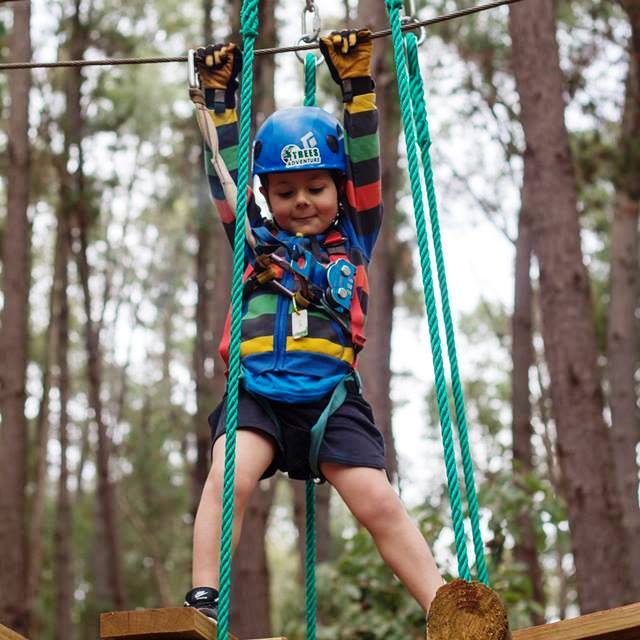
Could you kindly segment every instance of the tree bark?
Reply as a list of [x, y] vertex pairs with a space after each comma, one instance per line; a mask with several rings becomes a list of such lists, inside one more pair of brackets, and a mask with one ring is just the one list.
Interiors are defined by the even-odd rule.
[[271, 635], [270, 588], [270, 577], [267, 563], [265, 537], [276, 482], [272, 481], [264, 487], [259, 486], [251, 498], [245, 514], [243, 529], [232, 567], [232, 593], [231, 598], [232, 606], [230, 626], [239, 637], [265, 637]]
[[60, 411], [59, 416], [60, 467], [58, 489], [58, 507], [55, 531], [56, 616], [56, 637], [65, 640], [73, 640], [73, 628], [71, 615], [74, 597], [74, 583], [72, 537], [72, 520], [71, 503], [68, 485], [67, 451], [68, 447], [68, 421], [67, 406], [69, 395], [69, 375], [68, 360], [69, 338], [69, 312], [67, 292], [68, 280], [68, 258], [70, 242], [69, 226], [65, 211], [61, 208], [59, 216], [58, 240], [60, 257], [56, 260], [60, 263], [59, 296], [59, 312], [56, 344], [57, 348], [56, 359], [58, 373], [57, 386], [59, 390]]
[[[28, 298], [30, 283], [30, 226], [27, 215], [30, 185], [29, 114], [29, 93], [31, 82], [29, 71], [12, 71], [9, 77], [10, 106], [8, 128], [7, 214], [5, 224], [2, 251], [4, 305], [0, 333], [0, 407], [2, 418], [0, 429], [0, 541], [3, 551], [0, 556], [0, 620], [22, 634], [28, 631], [30, 613], [26, 597], [27, 539], [28, 541], [25, 507], [27, 424], [25, 416], [27, 350], [28, 336]], [[31, 55], [30, 24], [30, 2], [20, 2], [13, 6], [13, 28], [10, 39], [10, 61], [30, 60]]]
[[622, 525], [620, 501], [615, 479], [610, 441], [603, 416], [603, 400], [596, 360], [596, 347], [589, 279], [582, 257], [577, 209], [576, 183], [564, 119], [563, 79], [559, 61], [553, 0], [540, 0], [510, 6], [510, 27], [515, 75], [527, 148], [524, 180], [530, 190], [533, 244], [539, 262], [543, 337], [551, 381], [552, 405], [558, 433], [558, 457], [563, 471], [576, 570], [576, 582], [581, 609], [585, 612], [621, 605], [631, 599], [627, 569], [627, 545]]
[[[98, 440], [97, 465], [99, 512], [102, 519], [108, 560], [107, 566], [110, 595], [114, 608], [123, 609], [125, 605], [124, 583], [122, 573], [121, 553], [116, 515], [114, 490], [109, 475], [109, 441], [104, 420], [101, 394], [102, 378], [102, 366], [98, 331], [91, 314], [92, 296], [89, 284], [90, 270], [87, 256], [89, 223], [89, 214], [84, 184], [82, 144], [84, 125], [81, 103], [82, 74], [80, 68], [68, 69], [66, 91], [68, 117], [66, 121], [65, 138], [67, 151], [73, 148], [77, 151], [78, 165], [75, 173], [67, 175], [70, 196], [69, 209], [72, 226], [73, 247], [80, 283], [83, 293], [83, 304], [85, 315], [85, 346], [87, 354], [88, 393], [90, 405], [97, 429]], [[70, 53], [74, 59], [82, 59], [87, 45], [88, 34], [80, 19], [80, 0], [76, 0], [71, 32]]]
[[[640, 427], [635, 376], [638, 363], [638, 324], [637, 317], [639, 286], [639, 250], [638, 223], [640, 208], [640, 96], [640, 9], [637, 3], [623, 2], [629, 16], [632, 33], [629, 44], [629, 69], [626, 84], [626, 92], [619, 146], [622, 152], [615, 201], [614, 216], [611, 231], [610, 303], [608, 316], [607, 369], [610, 390], [609, 397], [612, 419], [612, 440], [615, 459], [615, 468], [623, 503], [623, 522], [631, 544], [640, 540], [640, 509], [638, 503], [638, 467], [636, 461], [636, 450], [640, 434]], [[634, 552], [629, 558], [631, 576], [634, 582], [634, 591], [640, 598], [640, 554]]]
[[41, 626], [34, 608], [39, 589], [39, 585], [42, 568], [43, 546], [43, 522], [47, 484], [47, 450], [50, 432], [51, 415], [49, 409], [49, 390], [57, 384], [52, 371], [56, 371], [58, 364], [61, 314], [62, 288], [66, 292], [68, 251], [69, 239], [68, 225], [61, 220], [62, 212], [60, 207], [58, 213], [58, 225], [55, 244], [53, 278], [49, 300], [50, 320], [46, 333], [46, 349], [42, 375], [42, 392], [36, 424], [36, 456], [34, 490], [30, 508], [29, 545], [29, 557], [27, 577], [27, 604], [32, 613], [30, 623], [30, 636], [35, 637], [41, 635]]
[[[514, 309], [512, 321], [512, 411], [513, 471], [516, 482], [524, 489], [523, 477], [533, 471], [531, 408], [529, 385], [529, 372], [533, 362], [532, 300], [533, 296], [530, 274], [530, 267], [532, 250], [526, 196], [523, 191], [516, 246]], [[524, 568], [531, 581], [533, 602], [539, 605], [541, 612], [532, 613], [532, 621], [534, 625], [540, 625], [544, 623], [545, 594], [542, 574], [537, 549], [535, 528], [530, 514], [523, 504], [523, 509], [516, 517], [517, 522], [516, 543], [514, 551], [515, 558]]]
[[[395, 259], [398, 247], [395, 235], [395, 213], [397, 205], [397, 192], [399, 187], [398, 156], [399, 116], [394, 74], [389, 56], [389, 50], [382, 42], [375, 41], [372, 64], [376, 87], [376, 95], [379, 120], [382, 193], [385, 216], [368, 274], [370, 294], [367, 317], [367, 343], [359, 362], [367, 398], [372, 406], [376, 422], [385, 439], [387, 470], [391, 478], [396, 479], [398, 474], [398, 462], [392, 428], [391, 373], [391, 338], [393, 326], [393, 312], [395, 304], [394, 287], [396, 280]], [[366, 26], [375, 31], [387, 27], [388, 20], [384, 3], [374, 0], [359, 0], [356, 21], [358, 25]]]

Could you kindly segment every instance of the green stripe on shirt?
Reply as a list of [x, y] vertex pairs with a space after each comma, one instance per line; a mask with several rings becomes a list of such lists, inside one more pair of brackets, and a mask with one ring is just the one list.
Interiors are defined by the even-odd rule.
[[268, 293], [260, 295], [255, 295], [249, 299], [246, 313], [243, 319], [250, 320], [266, 314], [275, 314], [276, 312], [278, 299], [278, 294], [272, 293]]
[[237, 169], [238, 165], [238, 148], [237, 144], [232, 146], [224, 149], [220, 149], [220, 154], [227, 168], [230, 172]]
[[379, 142], [377, 133], [373, 134], [352, 138], [347, 135], [345, 140], [347, 153], [351, 161], [355, 163], [379, 157]]

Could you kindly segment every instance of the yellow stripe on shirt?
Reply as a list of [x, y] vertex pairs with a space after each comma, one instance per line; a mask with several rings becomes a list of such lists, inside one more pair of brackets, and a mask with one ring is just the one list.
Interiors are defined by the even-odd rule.
[[305, 337], [300, 339], [295, 339], [291, 337], [287, 337], [286, 346], [286, 351], [301, 351], [313, 353], [317, 353], [330, 356], [353, 365], [354, 359], [354, 353], [352, 348], [343, 346], [339, 344], [326, 339]]
[[218, 127], [226, 125], [237, 122], [237, 113], [235, 109], [226, 109], [221, 113], [217, 113], [211, 109], [209, 113], [215, 126]]
[[370, 111], [376, 108], [376, 99], [374, 93], [368, 93], [355, 96], [351, 102], [345, 103], [345, 109], [348, 113], [353, 114], [365, 111]]
[[273, 336], [262, 336], [241, 342], [240, 351], [240, 356], [243, 357], [259, 353], [273, 352], [274, 344]]

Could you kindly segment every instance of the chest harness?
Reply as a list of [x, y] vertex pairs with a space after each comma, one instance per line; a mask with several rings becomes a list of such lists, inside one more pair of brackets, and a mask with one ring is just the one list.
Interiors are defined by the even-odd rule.
[[[279, 238], [266, 226], [252, 229], [257, 242], [254, 248], [255, 262], [248, 267], [245, 273], [244, 296], [248, 295], [258, 288], [266, 286], [291, 298], [295, 314], [310, 307], [320, 308], [339, 324], [351, 337], [355, 349], [359, 350], [364, 344], [362, 319], [352, 314], [352, 303], [355, 292], [356, 268], [347, 258], [346, 239], [338, 229], [332, 229], [320, 243], [314, 238], [299, 236]], [[285, 273], [293, 274], [295, 287], [289, 290], [282, 282]], [[323, 249], [328, 258], [328, 262], [322, 260]]]
[[[350, 334], [355, 348], [360, 349], [364, 343], [362, 319], [352, 316], [352, 302], [355, 291], [356, 268], [347, 258], [346, 239], [338, 229], [332, 229], [322, 241], [302, 236], [279, 238], [267, 226], [251, 229], [257, 242], [254, 248], [255, 262], [246, 268], [243, 294], [245, 298], [258, 288], [268, 287], [291, 298], [295, 315], [311, 307], [320, 308]], [[354, 369], [348, 373], [333, 390], [325, 407], [306, 435], [307, 465], [291, 458], [287, 463], [290, 477], [299, 479], [321, 478], [318, 459], [328, 419], [344, 402], [348, 392], [361, 394], [361, 379]], [[268, 401], [260, 396], [252, 394], [282, 434], [285, 444], [288, 438]], [[281, 282], [285, 273], [293, 274], [296, 287], [290, 290]], [[327, 253], [328, 262], [322, 261], [322, 249]]]

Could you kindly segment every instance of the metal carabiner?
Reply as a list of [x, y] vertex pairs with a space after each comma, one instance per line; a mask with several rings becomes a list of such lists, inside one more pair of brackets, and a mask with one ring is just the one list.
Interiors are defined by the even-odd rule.
[[[313, 0], [311, 0], [304, 8], [301, 15], [301, 31], [303, 35], [304, 42], [310, 43], [317, 40], [321, 29], [321, 19], [318, 7]], [[307, 29], [307, 22], [306, 17], [307, 13], [313, 14], [312, 27], [312, 31], [310, 34]]]
[[[310, 44], [318, 41], [319, 36], [322, 26], [321, 18], [319, 10], [314, 0], [308, 0], [301, 14], [301, 30], [303, 35], [298, 39], [297, 44]], [[311, 25], [311, 33], [307, 29], [307, 13], [313, 14], [313, 19]], [[324, 61], [322, 54], [315, 54], [316, 66], [321, 65]], [[305, 64], [305, 58], [297, 49], [295, 52], [296, 56], [301, 63]]]
[[[401, 16], [401, 26], [405, 26], [405, 25], [418, 23], [419, 21], [413, 14], [408, 16]], [[424, 26], [419, 27], [420, 36], [417, 39], [417, 46], [421, 46], [425, 42], [426, 38], [426, 30]]]
[[188, 78], [189, 88], [201, 88], [200, 80], [197, 71], [195, 63], [195, 49], [188, 49]]

